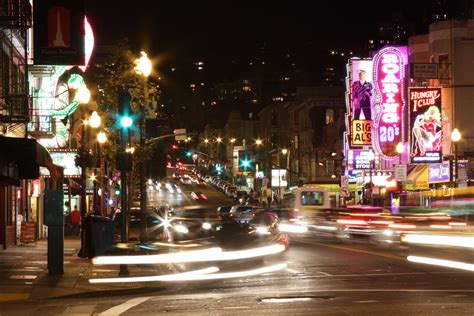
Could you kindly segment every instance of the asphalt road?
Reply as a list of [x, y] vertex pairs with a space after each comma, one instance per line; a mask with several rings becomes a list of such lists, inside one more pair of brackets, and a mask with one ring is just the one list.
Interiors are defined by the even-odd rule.
[[[366, 244], [341, 244], [309, 236], [293, 237], [290, 249], [277, 259], [287, 263], [287, 269], [258, 276], [217, 281], [200, 281], [172, 284], [152, 283], [133, 289], [103, 291], [45, 300], [3, 304], [0, 309], [0, 315], [42, 315], [61, 314], [90, 315], [95, 314], [110, 315], [167, 314], [190, 315], [200, 314], [249, 315], [271, 314], [292, 315], [300, 314], [319, 315], [474, 315], [474, 274], [466, 271], [430, 266], [408, 262], [406, 256], [417, 249], [389, 251]], [[194, 187], [183, 187], [182, 197], [154, 194], [150, 198], [151, 203], [171, 203], [176, 207], [191, 207], [197, 204], [189, 196]], [[221, 194], [210, 187], [199, 188], [209, 199], [199, 203], [211, 210], [217, 205], [230, 203]], [[472, 252], [463, 255], [472, 259]], [[439, 250], [431, 249], [433, 253]]]

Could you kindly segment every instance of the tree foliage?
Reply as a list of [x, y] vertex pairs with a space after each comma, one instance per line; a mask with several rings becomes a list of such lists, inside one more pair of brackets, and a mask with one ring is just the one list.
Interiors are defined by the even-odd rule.
[[[154, 112], [160, 93], [158, 86], [155, 82], [153, 77], [147, 78], [138, 73], [135, 69], [135, 61], [140, 57], [139, 52], [133, 52], [130, 48], [128, 41], [125, 39], [119, 41], [114, 47], [112, 52], [101, 64], [97, 65], [91, 75], [91, 81], [95, 82], [96, 86], [96, 90], [93, 96], [97, 104], [99, 113], [107, 130], [109, 142], [109, 148], [106, 157], [110, 165], [115, 166], [115, 155], [117, 152], [120, 140], [120, 130], [118, 122], [118, 97], [121, 91], [125, 90], [129, 92], [132, 97], [131, 107], [134, 114], [135, 122], [129, 133], [130, 134], [131, 146], [135, 147], [134, 161], [139, 162], [148, 159], [151, 155], [151, 149], [146, 145], [141, 149], [139, 145], [139, 119], [143, 116], [146, 111]], [[140, 111], [142, 106], [144, 111]]]

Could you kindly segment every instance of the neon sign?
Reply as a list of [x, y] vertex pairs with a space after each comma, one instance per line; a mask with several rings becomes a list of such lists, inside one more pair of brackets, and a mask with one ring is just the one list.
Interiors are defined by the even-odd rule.
[[406, 54], [406, 48], [402, 49], [393, 47], [388, 47], [379, 51], [375, 56], [373, 66], [375, 82], [375, 107], [377, 111], [374, 128], [374, 146], [377, 152], [385, 159], [392, 159], [398, 156], [396, 149], [396, 145], [400, 142], [404, 142], [403, 132], [404, 128], [403, 113], [403, 109], [405, 105], [404, 92], [404, 68], [407, 61]]
[[442, 123], [441, 88], [419, 87], [421, 88], [410, 88], [409, 92], [410, 108], [409, 112], [410, 122], [411, 141], [410, 156], [413, 163], [426, 163], [441, 162], [442, 158]]

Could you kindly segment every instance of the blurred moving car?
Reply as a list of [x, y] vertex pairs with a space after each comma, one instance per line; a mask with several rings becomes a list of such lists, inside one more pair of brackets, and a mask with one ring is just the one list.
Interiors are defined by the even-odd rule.
[[193, 191], [192, 193], [191, 191], [191, 196], [193, 199], [197, 201], [198, 200], [207, 200], [207, 197], [200, 191]]

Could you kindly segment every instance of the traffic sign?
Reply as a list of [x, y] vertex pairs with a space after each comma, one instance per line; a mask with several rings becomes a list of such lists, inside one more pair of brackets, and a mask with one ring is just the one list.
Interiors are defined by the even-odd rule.
[[187, 139], [186, 133], [186, 129], [182, 128], [184, 129], [175, 129], [173, 132], [175, 136], [175, 140], [178, 141], [183, 141]]
[[348, 188], [341, 188], [340, 192], [343, 197], [347, 197], [350, 196], [350, 192]]
[[400, 165], [395, 165], [395, 178], [396, 180], [401, 182], [403, 181], [407, 181], [407, 165], [405, 164], [398, 164]]

